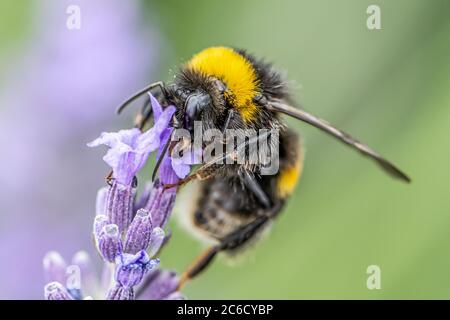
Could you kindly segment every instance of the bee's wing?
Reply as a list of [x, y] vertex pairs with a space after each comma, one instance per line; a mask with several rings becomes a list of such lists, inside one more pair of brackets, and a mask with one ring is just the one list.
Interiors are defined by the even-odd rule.
[[326, 121], [308, 113], [306, 111], [298, 109], [285, 103], [281, 100], [269, 100], [266, 106], [269, 110], [282, 113], [288, 115], [312, 125], [331, 135], [348, 145], [357, 150], [365, 156], [369, 157], [376, 161], [386, 172], [395, 178], [397, 178], [409, 183], [411, 181], [410, 178], [393, 164], [381, 156], [369, 147], [355, 139], [348, 134], [334, 127]]

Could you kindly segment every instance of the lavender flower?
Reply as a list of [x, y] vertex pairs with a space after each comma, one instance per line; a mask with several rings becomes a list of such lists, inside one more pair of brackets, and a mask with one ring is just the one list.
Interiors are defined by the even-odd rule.
[[169, 122], [175, 111], [175, 107], [169, 106], [156, 118], [154, 127], [142, 134], [138, 128], [110, 133], [104, 133], [97, 139], [87, 145], [93, 147], [103, 144], [111, 147], [103, 159], [113, 170], [113, 176], [119, 184], [127, 186], [130, 185], [135, 175], [144, 165], [150, 153], [160, 147], [162, 134], [167, 130]]
[[[116, 133], [103, 133], [101, 137], [88, 144], [90, 147], [105, 144], [110, 148], [104, 158], [113, 170], [114, 181], [107, 189], [103, 188], [97, 192], [96, 215], [92, 228], [96, 246], [105, 263], [105, 277], [108, 289], [104, 298], [114, 300], [127, 300], [140, 298], [135, 296], [135, 287], [139, 286], [139, 292], [145, 292], [148, 297], [156, 299], [178, 299], [185, 297], [177, 292], [178, 278], [175, 273], [158, 270], [159, 259], [155, 257], [168, 238], [163, 228], [168, 220], [176, 198], [176, 190], [166, 190], [160, 180], [156, 181], [137, 204], [135, 200], [135, 188], [134, 177], [144, 165], [150, 153], [157, 149], [161, 150], [172, 129], [168, 125], [175, 110], [172, 106], [163, 110], [159, 104], [154, 102], [155, 126], [143, 133], [136, 129], [122, 130]], [[44, 260], [47, 272], [53, 276], [47, 278], [52, 281], [45, 288], [45, 298], [55, 300], [82, 299], [84, 288], [66, 280], [65, 286], [61, 279], [61, 271], [65, 266], [63, 259], [57, 253], [50, 253]], [[77, 267], [86, 269], [86, 256], [77, 258]], [[160, 179], [171, 180], [164, 173], [160, 173]], [[92, 273], [84, 271], [92, 280]], [[55, 282], [54, 278], [58, 278], [60, 282]], [[135, 212], [135, 207], [142, 207]], [[168, 174], [175, 172], [172, 168]], [[102, 290], [91, 290], [96, 293]], [[86, 282], [79, 279], [80, 284]], [[155, 291], [148, 294], [148, 290]], [[108, 274], [108, 269], [113, 272]]]
[[[181, 179], [185, 178], [189, 174], [192, 163], [187, 163], [183, 161], [185, 159], [177, 159], [173, 158], [167, 153], [166, 153], [161, 163], [160, 170], [161, 183], [166, 184], [175, 184]], [[162, 108], [157, 99], [153, 95], [149, 93], [149, 95], [155, 121], [158, 121], [163, 114]], [[161, 134], [161, 141], [160, 146], [158, 152], [158, 158], [161, 157], [162, 152], [165, 145], [172, 134], [173, 128], [166, 128]]]
[[[98, 231], [99, 225], [104, 223], [104, 215], [97, 216], [94, 223], [94, 236], [98, 245], [99, 250], [102, 256], [106, 261], [115, 263], [114, 284], [107, 294], [107, 298], [112, 299], [127, 299], [134, 298], [134, 287], [140, 284], [148, 272], [152, 270], [159, 265], [159, 259], [151, 259], [160, 250], [165, 238], [165, 231], [161, 228], [172, 210], [175, 199], [175, 192], [166, 192], [157, 180], [145, 205], [146, 209], [140, 209], [135, 215], [130, 225], [125, 232], [123, 244], [118, 235], [118, 230], [117, 226], [113, 224], [109, 224], [102, 227], [102, 231]], [[111, 236], [106, 240], [103, 239], [108, 236], [107, 229], [112, 227]]]
[[134, 191], [133, 180], [137, 172], [143, 167], [151, 152], [159, 148], [162, 143], [162, 137], [167, 134], [168, 126], [171, 119], [175, 111], [175, 107], [169, 106], [163, 111], [160, 109], [155, 109], [155, 125], [143, 134], [138, 128], [109, 133], [102, 133], [100, 137], [88, 144], [89, 147], [95, 147], [103, 144], [110, 147], [103, 159], [112, 168], [113, 172], [114, 182], [108, 192], [106, 204], [106, 214], [110, 222], [117, 225], [120, 233], [131, 223], [133, 212]]
[[[167, 238], [162, 228], [169, 215], [175, 200], [175, 193], [165, 191], [160, 182], [156, 180], [146, 205], [151, 210], [139, 209], [127, 230], [123, 242], [116, 224], [110, 224], [106, 215], [97, 215], [94, 220], [93, 231], [98, 250], [105, 261], [104, 276], [102, 281], [97, 280], [90, 266], [90, 260], [86, 253], [82, 252], [77, 253], [72, 260], [73, 264], [69, 266], [57, 252], [49, 252], [44, 259], [44, 269], [49, 283], [45, 288], [45, 298], [51, 300], [70, 300], [95, 297], [114, 300], [147, 299], [184, 299], [183, 295], [177, 291], [178, 285], [178, 277], [176, 273], [158, 269], [159, 259], [151, 258], [156, 255]], [[76, 266], [80, 271], [77, 279], [78, 286], [69, 286], [71, 282], [67, 270]], [[98, 194], [97, 205], [101, 200], [103, 193], [101, 190]], [[139, 286], [139, 296], [135, 296], [135, 286]], [[109, 273], [111, 264], [114, 264], [113, 272]], [[101, 297], [101, 293], [106, 291], [106, 296]]]
[[147, 272], [148, 271], [159, 265], [159, 259], [151, 259], [145, 250], [142, 250], [134, 255], [126, 253], [118, 256], [116, 263], [116, 268], [115, 279], [117, 283], [124, 287], [133, 287], [139, 284]]
[[[120, 236], [117, 225], [109, 224], [106, 215], [97, 215], [94, 220], [93, 232], [97, 247], [105, 262], [103, 281], [99, 281], [90, 265], [90, 260], [85, 252], [78, 252], [72, 260], [72, 265], [68, 265], [57, 252], [49, 252], [44, 259], [44, 267], [46, 278], [49, 282], [44, 288], [45, 298], [49, 300], [68, 300], [98, 298], [104, 298], [113, 300], [148, 299], [179, 299], [185, 297], [177, 292], [178, 282], [176, 274], [169, 272], [173, 276], [167, 277], [168, 271], [157, 269], [160, 260], [152, 258], [160, 249], [163, 243], [167, 238], [163, 229], [152, 222], [154, 219], [161, 222], [166, 220], [172, 208], [175, 194], [171, 192], [171, 197], [164, 196], [164, 189], [157, 181], [146, 206], [152, 208], [152, 212], [142, 209], [137, 212], [125, 235], [123, 242]], [[79, 271], [75, 280], [71, 281], [67, 270], [76, 267]], [[134, 288], [139, 285], [139, 290], [146, 294], [141, 297], [135, 297]], [[102, 197], [102, 192], [98, 192], [98, 197]], [[79, 285], [71, 285], [71, 283], [79, 283]], [[149, 295], [148, 291], [156, 291]], [[164, 273], [165, 277], [157, 276]], [[112, 271], [111, 264], [115, 264]], [[167, 203], [170, 198], [172, 203]], [[106, 296], [101, 295], [106, 291]], [[161, 203], [161, 207], [156, 203]]]

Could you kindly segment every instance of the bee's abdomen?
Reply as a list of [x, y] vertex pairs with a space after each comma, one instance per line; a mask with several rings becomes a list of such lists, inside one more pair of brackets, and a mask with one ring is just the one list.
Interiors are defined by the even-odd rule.
[[254, 217], [255, 211], [252, 212], [252, 206], [242, 189], [241, 196], [237, 190], [239, 187], [235, 185], [231, 185], [222, 179], [213, 178], [204, 182], [203, 181], [195, 210], [192, 217], [193, 225], [205, 232], [211, 237], [217, 239], [222, 239], [234, 231], [241, 226], [250, 222]]

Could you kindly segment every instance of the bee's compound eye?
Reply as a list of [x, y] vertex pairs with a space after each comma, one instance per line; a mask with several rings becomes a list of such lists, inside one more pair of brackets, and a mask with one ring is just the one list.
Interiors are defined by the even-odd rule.
[[200, 116], [203, 110], [212, 102], [211, 98], [208, 94], [202, 93], [196, 93], [198, 94], [193, 94], [188, 97], [186, 101], [185, 110], [185, 125], [189, 130], [193, 126], [193, 122], [200, 119]]

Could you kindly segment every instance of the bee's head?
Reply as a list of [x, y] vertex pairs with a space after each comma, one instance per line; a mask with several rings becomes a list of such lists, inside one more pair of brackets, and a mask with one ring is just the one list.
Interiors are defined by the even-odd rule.
[[177, 76], [174, 83], [168, 86], [172, 102], [177, 108], [177, 112], [176, 117], [179, 123], [179, 126], [189, 130], [193, 130], [195, 121], [201, 121], [204, 128], [211, 128], [220, 126], [220, 122], [226, 112], [224, 93], [226, 89], [225, 85], [219, 80], [209, 77], [204, 77], [197, 74], [192, 74], [188, 72], [184, 72]]

